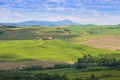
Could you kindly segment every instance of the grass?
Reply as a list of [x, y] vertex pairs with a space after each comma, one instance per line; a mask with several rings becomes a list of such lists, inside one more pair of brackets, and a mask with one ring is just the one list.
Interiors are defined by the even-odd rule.
[[86, 54], [91, 54], [93, 56], [98, 56], [99, 54], [116, 53], [118, 52], [116, 51], [105, 50], [103, 49], [94, 48], [87, 46], [83, 45], [79, 45], [72, 43], [66, 42], [59, 40], [50, 40], [46, 41], [40, 40], [1, 40], [0, 43], [0, 61], [22, 61], [29, 60], [27, 61], [32, 60], [48, 60], [59, 61], [68, 62], [72, 62], [76, 61], [76, 59], [81, 57]]
[[110, 35], [119, 36], [120, 34], [120, 26], [110, 25], [112, 26], [106, 26], [102, 25], [96, 26], [97, 25], [93, 26], [71, 26], [67, 28], [69, 29], [73, 32], [84, 34], [87, 33], [89, 34], [88, 31], [92, 31], [94, 33], [91, 35]]
[[[86, 54], [90, 54], [93, 56], [98, 56], [99, 54], [114, 53], [119, 53], [119, 51], [114, 51], [102, 49], [95, 48], [83, 45], [78, 45], [78, 44], [87, 40], [90, 38], [93, 38], [97, 36], [108, 35], [115, 35], [115, 36], [120, 34], [119, 30], [119, 26], [71, 26], [66, 28], [72, 31], [72, 33], [65, 32], [63, 29], [59, 30], [58, 30], [54, 27], [28, 27], [10, 28], [0, 28], [4, 33], [0, 35], [0, 61], [17, 61], [42, 60], [48, 60], [59, 61], [72, 62], [76, 61], [76, 59], [81, 57]], [[39, 39], [43, 37], [44, 36], [51, 36], [55, 38], [55, 40], [45, 41]], [[90, 31], [93, 30], [93, 34], [90, 34], [86, 32]], [[75, 43], [70, 43], [73, 42]]]
[[[75, 62], [77, 59], [78, 58], [82, 57], [87, 54], [91, 54], [90, 55], [99, 57], [99, 54], [111, 54], [120, 53], [119, 51], [113, 51], [104, 49], [94, 48], [89, 46], [78, 44], [79, 43], [83, 42], [91, 38], [99, 37], [107, 35], [108, 36], [119, 36], [120, 34], [120, 30], [119, 26], [71, 26], [66, 28], [72, 31], [72, 33], [65, 32], [63, 29], [59, 30], [58, 30], [54, 27], [47, 28], [45, 27], [29, 27], [23, 28], [25, 27], [17, 28], [0, 28], [0, 30], [4, 31], [4, 33], [0, 35], [0, 61], [3, 62], [10, 62], [14, 61], [16, 62], [20, 61], [21, 62], [25, 61], [42, 60], [56, 61], [65, 62]], [[76, 70], [75, 68], [57, 69], [52, 70], [48, 70], [32, 71], [34, 73], [46, 73], [53, 74], [57, 73], [62, 74], [66, 74], [72, 79], [78, 77], [83, 79], [87, 77], [90, 77], [91, 74], [93, 74], [99, 77], [100, 76], [104, 75], [102, 74], [108, 74], [110, 73], [115, 76], [114, 77], [102, 78], [99, 80], [120, 80], [120, 71], [116, 70], [105, 70], [103, 69], [108, 69], [105, 67], [96, 67], [96, 69], [102, 68], [103, 70], [101, 71], [90, 71], [84, 72], [80, 70]], [[51, 36], [55, 38], [54, 40], [39, 40], [44, 36]], [[119, 55], [118, 57], [115, 56], [116, 59], [120, 59]], [[90, 70], [94, 67], [89, 67], [88, 70]], [[92, 33], [92, 34], [90, 33], [91, 31]]]
[[115, 25], [111, 26], [71, 26], [67, 28], [69, 29], [73, 32], [77, 34], [79, 34], [82, 36], [71, 38], [70, 41], [75, 43], [78, 44], [82, 44], [90, 46], [99, 48], [103, 48], [113, 50], [118, 50], [120, 49], [119, 45], [120, 47], [120, 26], [116, 26]]
[[116, 70], [109, 70], [95, 71], [90, 71], [84, 72], [81, 70], [77, 70], [74, 68], [66, 68], [64, 69], [59, 69], [47, 70], [33, 71], [32, 72], [37, 74], [38, 73], [43, 73], [54, 74], [58, 74], [62, 75], [63, 74], [67, 74], [68, 76], [71, 80], [75, 78], [79, 78], [84, 79], [88, 77], [90, 77], [91, 74], [93, 74], [98, 77], [99, 77], [105, 74], [111, 74], [115, 77], [102, 78], [99, 80], [119, 80], [120, 78], [120, 74], [119, 76], [120, 72], [120, 71]]
[[77, 42], [82, 42], [86, 41], [91, 38], [105, 36], [118, 36], [119, 38], [120, 32], [120, 26], [111, 25], [110, 27], [110, 25], [108, 26], [101, 25], [97, 26], [96, 25], [94, 26], [71, 26], [66, 29], [68, 29], [72, 31], [72, 33], [75, 33], [80, 35], [77, 37], [71, 38], [71, 41], [74, 42], [79, 43]]
[[114, 26], [116, 25], [110, 26], [106, 26], [102, 25], [104, 26], [100, 25], [102, 26], [70, 26], [66, 28], [70, 30], [71, 30], [72, 33], [65, 32], [64, 29], [59, 30], [57, 29], [55, 28], [57, 27], [33, 27], [29, 26], [31, 27], [27, 27], [11, 28], [0, 28], [0, 31], [1, 29], [4, 33], [1, 35], [0, 36], [0, 40], [28, 40], [39, 39], [43, 37], [44, 36], [51, 36], [57, 39], [58, 39], [71, 42], [77, 40], [81, 41], [85, 41], [92, 37], [101, 36], [108, 35], [119, 36], [120, 34], [120, 26]]
[[64, 40], [70, 40], [68, 39], [73, 38], [79, 36], [79, 35], [74, 33], [70, 34], [66, 32], [62, 31], [58, 31], [55, 27], [48, 28], [44, 28], [37, 27], [33, 28], [6, 28], [0, 29], [4, 31], [5, 32], [1, 35], [0, 36], [0, 40], [28, 40], [39, 39], [43, 37], [44, 36], [49, 36], [53, 37], [57, 39]]

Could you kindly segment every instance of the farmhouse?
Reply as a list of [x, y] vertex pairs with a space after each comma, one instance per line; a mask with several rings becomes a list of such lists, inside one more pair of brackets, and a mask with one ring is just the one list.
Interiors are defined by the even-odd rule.
[[45, 36], [41, 39], [46, 40], [51, 40], [55, 38], [49, 36]]

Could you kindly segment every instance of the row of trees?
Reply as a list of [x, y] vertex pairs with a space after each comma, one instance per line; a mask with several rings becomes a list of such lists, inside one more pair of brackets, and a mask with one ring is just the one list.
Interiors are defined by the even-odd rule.
[[[85, 68], [89, 66], [108, 66], [110, 70], [111, 69], [120, 69], [120, 60], [118, 60], [114, 57], [118, 56], [119, 58], [120, 54], [116, 54], [112, 55], [114, 54], [99, 55], [99, 57], [92, 57], [92, 56], [88, 54], [89, 55], [85, 55], [83, 58], [79, 58], [76, 63], [71, 65], [72, 64], [57, 64], [52, 67], [49, 67], [45, 68], [41, 66], [36, 65], [32, 65], [30, 66], [24, 67], [21, 69], [19, 70], [24, 71], [29, 71], [38, 70], [53, 69], [67, 68], [76, 67], [77, 69], [81, 69]], [[94, 69], [97, 70], [101, 70], [99, 69]]]
[[[0, 71], [0, 80], [70, 80], [72, 79], [68, 78], [69, 77], [65, 74], [61, 75], [57, 74], [53, 74], [41, 73], [36, 73], [26, 72], [16, 71], [12, 71], [8, 70], [10, 71]], [[112, 74], [104, 74], [100, 76], [99, 77], [94, 75], [95, 74], [91, 74], [90, 77], [87, 77], [83, 79], [79, 78], [73, 78], [72, 80], [98, 80], [102, 78], [111, 77], [112, 77]]]
[[70, 64], [57, 64], [52, 67], [45, 67], [47, 68], [37, 65], [33, 65], [25, 67], [24, 67], [21, 69], [18, 68], [18, 70], [25, 71], [29, 71], [40, 70], [53, 69], [68, 68], [70, 68], [74, 66]]
[[12, 25], [5, 25], [2, 27], [7, 28], [16, 28], [16, 26]]
[[45, 73], [35, 74], [28, 72], [20, 72], [6, 71], [0, 71], [0, 80], [69, 80], [69, 78], [64, 74], [65, 75], [53, 74], [52, 75]]
[[64, 31], [70, 33], [71, 33], [71, 30], [68, 29], [64, 27], [57, 27], [59, 28], [55, 28], [59, 31]]
[[112, 69], [112, 68], [115, 69], [120, 69], [120, 60], [115, 60], [117, 59], [113, 58], [108, 57], [110, 58], [100, 57], [93, 57], [90, 55], [86, 55], [82, 58], [79, 58], [76, 63], [76, 68], [79, 69], [86, 68], [88, 66], [107, 66]]

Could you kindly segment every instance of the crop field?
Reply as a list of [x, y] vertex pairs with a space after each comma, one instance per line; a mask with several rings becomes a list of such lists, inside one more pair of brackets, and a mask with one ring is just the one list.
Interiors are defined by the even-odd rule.
[[73, 33], [71, 34], [62, 30], [58, 30], [54, 27], [49, 27], [51, 28], [45, 27], [46, 28], [42, 27], [44, 28], [39, 27], [33, 28], [35, 27], [30, 28], [26, 27], [28, 28], [5, 28], [1, 29], [4, 33], [0, 35], [0, 40], [30, 40], [37, 39], [38, 40], [45, 36], [50, 36], [56, 38], [54, 39], [69, 40], [71, 38], [73, 38], [79, 36], [79, 34]]
[[0, 0], [0, 80], [120, 80], [120, 0]]
[[[69, 26], [64, 28], [54, 27], [33, 27], [28, 26], [28, 27], [8, 28], [0, 28], [0, 69], [15, 69], [29, 66], [34, 65], [38, 65], [46, 67], [52, 67], [57, 64], [74, 64], [77, 60], [77, 59], [89, 54], [94, 57], [99, 58], [102, 53], [102, 57], [109, 58], [115, 58], [116, 60], [120, 60], [120, 50], [120, 26]], [[61, 75], [66, 74], [71, 80], [74, 78], [79, 78], [83, 79], [88, 78], [93, 74], [98, 77], [100, 77], [107, 74], [111, 74], [113, 76], [107, 77], [99, 78], [99, 80], [119, 80], [120, 78], [120, 71], [118, 70], [110, 70], [106, 67], [102, 67], [98, 66], [97, 68], [103, 69], [99, 71], [92, 71], [93, 68], [96, 68], [94, 67], [88, 67], [86, 72], [82, 69], [78, 70], [73, 67], [74, 68], [55, 69], [41, 70], [31, 71], [31, 72], [36, 74], [40, 73], [44, 73], [53, 74], [58, 73]], [[55, 38], [51, 40], [43, 40], [42, 38], [46, 36], [49, 36]]]
[[72, 38], [71, 41], [78, 44], [82, 44], [94, 47], [101, 48], [109, 49], [114, 50], [119, 50], [120, 48], [120, 26], [74, 26], [74, 27], [72, 26], [67, 28], [73, 31], [72, 32], [78, 33], [82, 35], [79, 37]]
[[72, 62], [76, 61], [76, 59], [81, 57], [86, 54], [91, 54], [93, 56], [98, 56], [100, 54], [104, 54], [117, 53], [117, 51], [112, 51], [103, 49], [93, 48], [88, 46], [82, 45], [73, 44], [73, 43], [64, 42], [60, 40], [43, 41], [41, 40], [8, 40], [10, 41], [6, 40], [2, 40], [1, 42], [0, 40], [0, 46], [1, 44], [0, 49], [1, 49], [0, 52], [0, 61], [21, 61], [38, 60], [48, 60], [59, 61], [68, 62]]
[[59, 69], [47, 70], [35, 71], [31, 71], [34, 73], [39, 74], [37, 73], [42, 73], [55, 74], [61, 74], [59, 75], [65, 74], [72, 80], [72, 79], [77, 78], [84, 79], [90, 77], [91, 74], [96, 75], [94, 76], [100, 77], [106, 74], [112, 74], [112, 77], [102, 78], [98, 79], [101, 80], [119, 80], [120, 78], [120, 74], [119, 76], [120, 72], [120, 71], [116, 70], [108, 70], [94, 71], [87, 71], [83, 72], [82, 70], [77, 70], [74, 68], [67, 68], [63, 69]]
[[[119, 30], [120, 30], [119, 26], [71, 26], [63, 28], [57, 29], [60, 27], [33, 27], [27, 26], [29, 27], [8, 28], [0, 28], [1, 32], [2, 31], [4, 32], [0, 34], [0, 62], [4, 62], [0, 64], [5, 64], [7, 65], [1, 66], [2, 67], [16, 64], [17, 66], [18, 68], [18, 65], [24, 65], [20, 63], [17, 64], [12, 62], [25, 62], [24, 64], [26, 63], [25, 61], [34, 61], [37, 65], [36, 61], [48, 61], [67, 62], [72, 63], [76, 61], [77, 59], [82, 57], [85, 55], [90, 54], [90, 55], [99, 57], [100, 54], [111, 54], [120, 53], [119, 50], [120, 40], [119, 36], [120, 34]], [[55, 38], [52, 40], [42, 40], [41, 38], [45, 36], [50, 36]], [[64, 31], [66, 29], [71, 31], [71, 33]], [[120, 59], [120, 58], [116, 56], [115, 58], [118, 59]], [[10, 64], [6, 62], [11, 62], [11, 63]], [[118, 51], [114, 51], [117, 49], [118, 49]]]
[[72, 32], [85, 34], [98, 35], [110, 35], [119, 36], [120, 35], [120, 31], [118, 30], [120, 30], [120, 26], [118, 26], [112, 25], [114, 26], [110, 25], [111, 26], [98, 25], [100, 26], [71, 26], [67, 28], [73, 31]]
[[84, 42], [82, 43], [84, 44], [95, 47], [100, 48], [104, 48], [114, 50], [119, 50], [120, 48], [120, 36], [110, 36], [106, 35], [108, 36], [98, 36], [91, 38]]
[[[106, 54], [115, 53], [119, 53], [119, 51], [113, 51], [108, 49], [115, 49], [113, 50], [119, 49], [120, 41], [119, 43], [120, 27], [118, 26], [69, 26], [71, 27], [67, 27], [59, 29], [58, 29], [55, 27], [27, 27], [9, 28], [0, 28], [0, 29], [4, 33], [0, 34], [0, 61], [20, 61], [39, 60], [48, 60], [68, 62], [72, 62], [76, 61], [76, 59], [81, 57], [86, 54], [90, 54], [93, 56], [97, 56], [100, 54]], [[42, 36], [43, 38], [45, 36], [50, 36], [56, 38], [52, 40], [41, 40]], [[71, 33], [68, 32], [64, 30], [66, 29], [71, 31]], [[98, 49], [101, 48], [103, 49]]]

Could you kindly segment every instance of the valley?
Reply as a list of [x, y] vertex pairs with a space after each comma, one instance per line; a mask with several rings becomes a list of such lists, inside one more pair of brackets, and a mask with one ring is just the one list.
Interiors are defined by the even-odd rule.
[[[57, 27], [38, 27], [29, 26], [25, 27], [7, 28], [5, 28], [1, 27], [0, 29], [2, 32], [0, 35], [0, 69], [3, 70], [12, 70], [21, 69], [25, 67], [33, 66], [34, 67], [35, 65], [44, 67], [45, 68], [51, 68], [58, 64], [73, 65], [74, 65], [78, 58], [82, 58], [85, 56], [89, 55], [96, 58], [103, 58], [120, 60], [120, 46], [120, 38], [120, 34], [119, 30], [120, 30], [119, 26], [77, 26]], [[59, 72], [59, 74], [63, 74], [63, 73], [67, 74], [70, 79], [73, 79], [78, 77], [79, 78], [85, 79], [87, 77], [90, 77], [90, 74], [95, 74], [98, 78], [106, 73], [112, 73], [112, 79], [114, 79], [118, 80], [120, 76], [113, 77], [114, 76], [119, 74], [119, 70], [116, 75], [116, 71], [114, 70], [109, 70], [109, 66], [108, 68], [102, 68], [102, 66], [98, 69], [96, 69], [93, 65], [92, 69], [86, 68], [84, 73], [84, 69], [76, 70], [75, 67], [69, 68], [60, 69], [56, 69], [56, 68], [39, 71], [39, 69], [35, 71], [31, 71], [36, 74], [41, 73], [56, 74], [54, 73]], [[106, 78], [100, 78], [100, 80], [110, 80], [109, 76]], [[43, 40], [45, 36], [48, 40]], [[50, 41], [47, 37], [51, 37]], [[97, 70], [93, 71], [91, 71], [95, 69]], [[83, 76], [81, 75], [86, 75], [87, 76]], [[90, 72], [88, 71], [91, 70]]]

